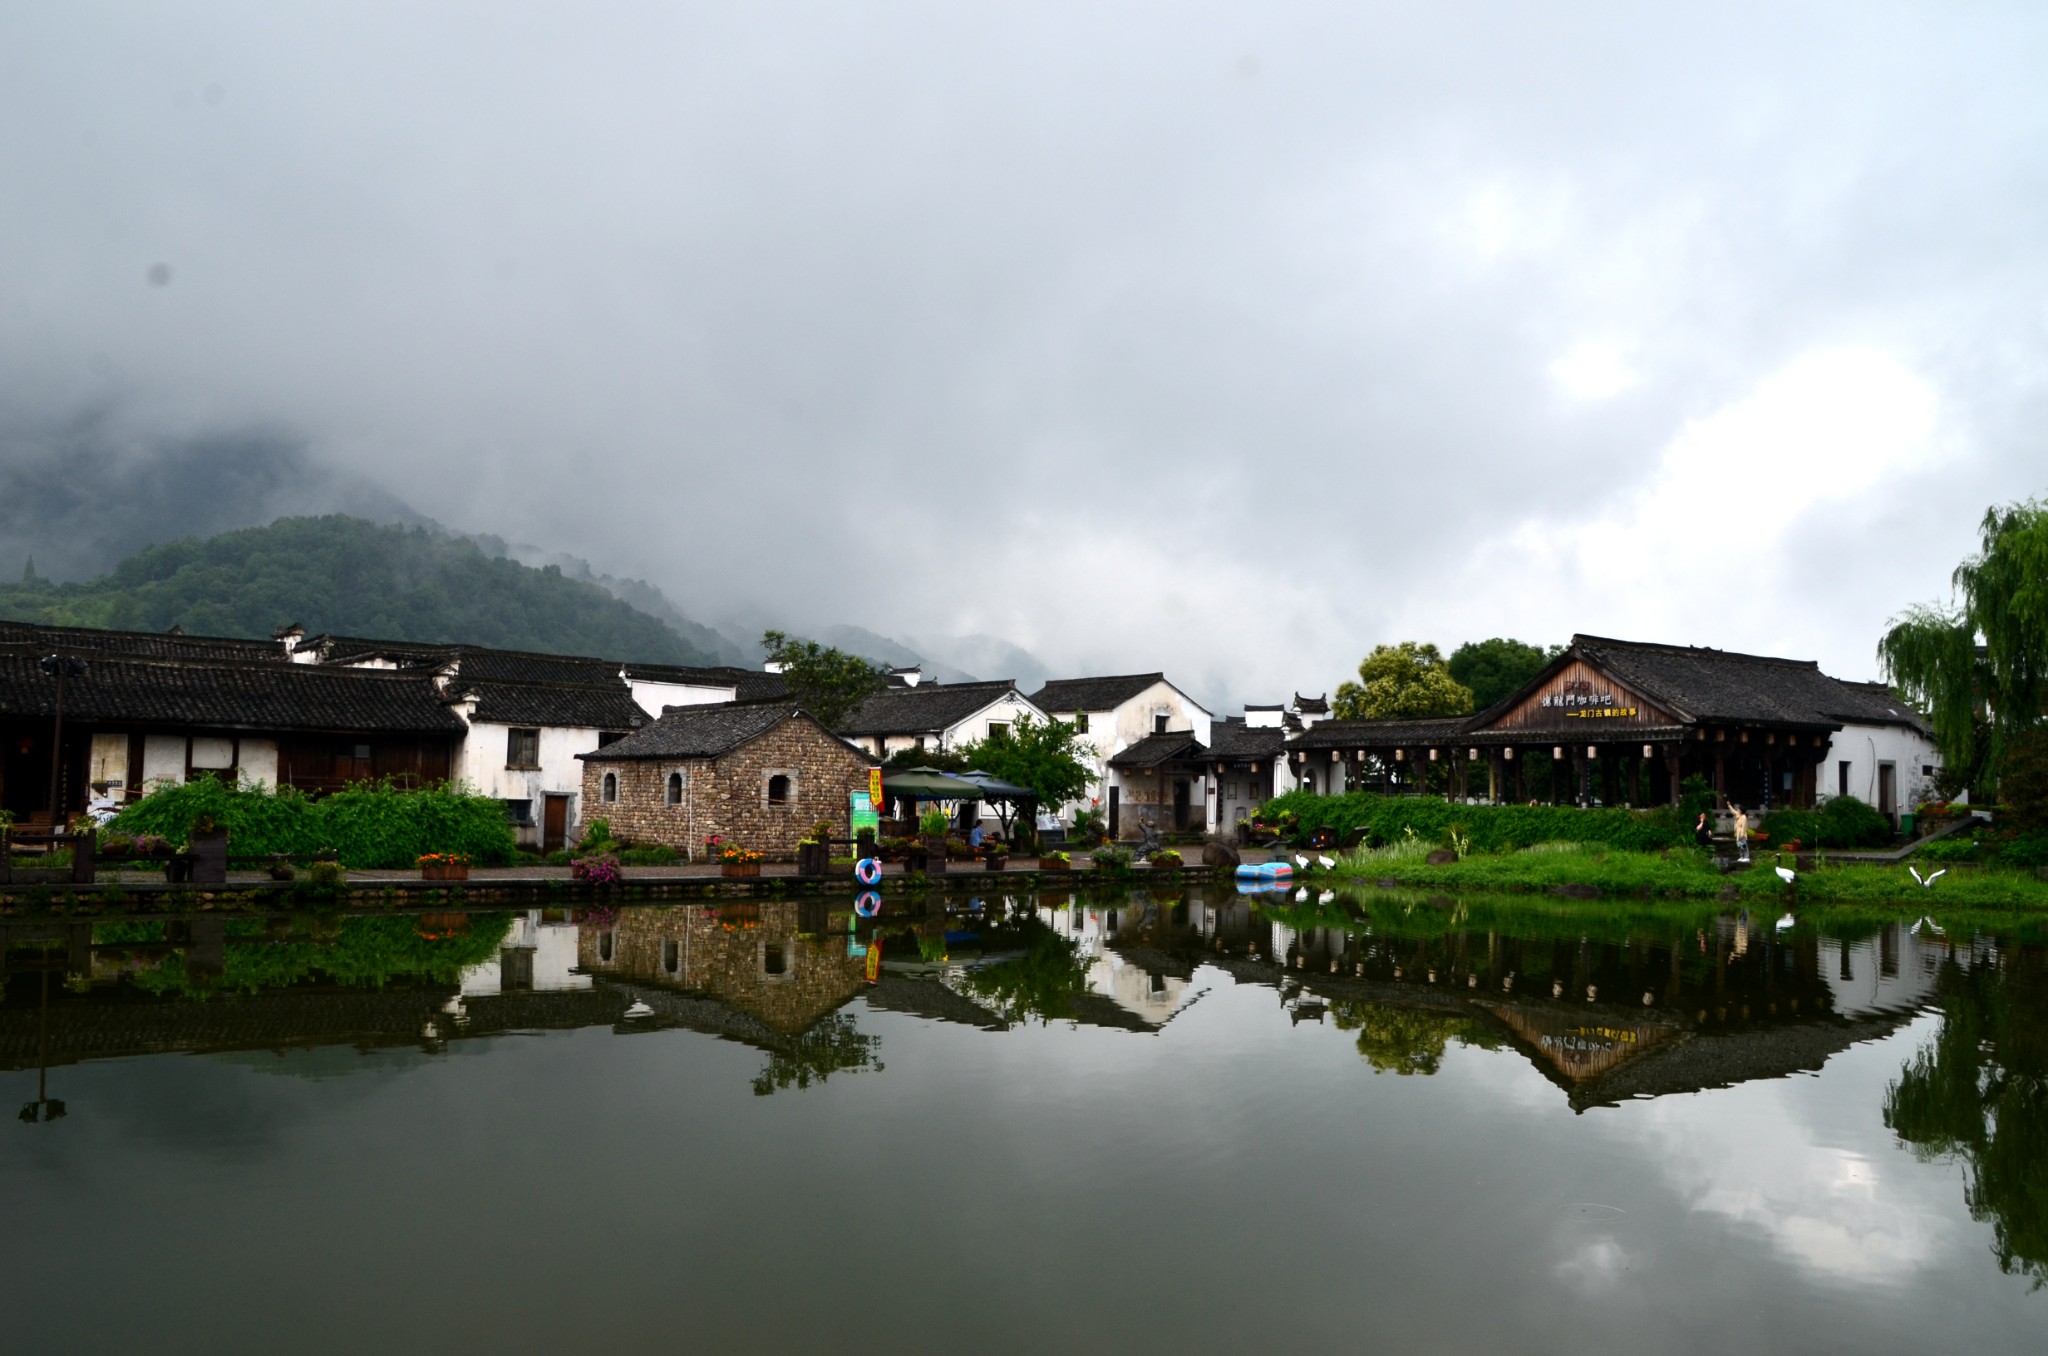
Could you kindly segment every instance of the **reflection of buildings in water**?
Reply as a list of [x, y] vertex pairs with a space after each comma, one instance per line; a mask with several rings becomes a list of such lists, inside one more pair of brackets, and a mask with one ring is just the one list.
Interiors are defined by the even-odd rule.
[[[1241, 980], [1274, 985], [1291, 1016], [1311, 996], [1345, 1006], [1465, 1014], [1504, 1036], [1565, 1092], [1575, 1108], [1814, 1070], [1851, 1044], [1888, 1036], [1932, 999], [1939, 966], [1953, 955], [1947, 943], [1914, 937], [1900, 925], [1851, 941], [1785, 934], [1732, 915], [1691, 935], [1670, 939], [1521, 938], [1471, 930], [1417, 937], [1324, 927], [1294, 929], [1273, 921], [1253, 924], [1235, 946], [1223, 947], [1219, 964]], [[1195, 909], [1190, 923], [1199, 932], [1211, 916]]]
[[588, 989], [592, 986], [591, 976], [578, 972], [578, 925], [565, 921], [545, 922], [545, 910], [530, 910], [515, 918], [497, 957], [464, 969], [459, 979], [461, 996], [468, 998], [518, 991], [551, 992]]
[[1109, 1000], [1150, 1027], [1164, 1026], [1192, 996], [1189, 977], [1151, 957], [1142, 961], [1117, 949], [1117, 938], [1133, 934], [1124, 910], [1074, 906], [1036, 909], [1037, 917], [1062, 938], [1073, 944], [1087, 965], [1086, 976], [1089, 992]]
[[578, 964], [591, 974], [708, 994], [780, 1031], [800, 1032], [845, 1003], [865, 984], [864, 959], [849, 953], [843, 935], [827, 933], [828, 916], [823, 902], [807, 901], [626, 909], [606, 925], [583, 924], [578, 935]]

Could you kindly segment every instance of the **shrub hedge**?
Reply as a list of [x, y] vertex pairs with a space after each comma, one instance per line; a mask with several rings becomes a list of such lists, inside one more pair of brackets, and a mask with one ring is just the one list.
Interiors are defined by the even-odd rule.
[[1669, 809], [1638, 810], [1512, 805], [1467, 805], [1426, 797], [1388, 797], [1366, 791], [1326, 796], [1294, 791], [1268, 802], [1259, 812], [1266, 819], [1289, 811], [1298, 815], [1302, 838], [1317, 828], [1330, 828], [1342, 836], [1358, 828], [1367, 829], [1366, 846], [1383, 846], [1406, 837], [1406, 829], [1433, 845], [1448, 845], [1452, 830], [1469, 837], [1472, 852], [1503, 852], [1548, 842], [1565, 841], [1644, 851], [1691, 843], [1691, 827]]
[[1881, 847], [1890, 843], [1894, 832], [1887, 818], [1870, 805], [1853, 796], [1837, 795], [1813, 810], [1787, 808], [1773, 811], [1764, 820], [1772, 843], [1780, 845], [1795, 838], [1808, 847], [1827, 848]]
[[362, 783], [314, 800], [285, 787], [275, 792], [246, 789], [204, 775], [181, 785], [164, 786], [120, 812], [109, 831], [128, 835], [155, 834], [183, 846], [197, 822], [208, 817], [229, 832], [229, 852], [236, 856], [286, 855], [305, 858], [332, 850], [346, 866], [358, 869], [407, 869], [424, 853], [466, 853], [476, 865], [505, 865], [512, 860], [516, 844], [502, 802], [446, 785], [425, 790], [402, 790], [385, 783]]

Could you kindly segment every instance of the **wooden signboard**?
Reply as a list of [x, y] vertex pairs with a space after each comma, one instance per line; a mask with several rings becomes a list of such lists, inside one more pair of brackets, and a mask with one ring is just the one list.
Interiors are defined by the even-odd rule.
[[1538, 690], [1490, 724], [1487, 729], [1547, 731], [1567, 736], [1567, 742], [1619, 735], [1630, 729], [1666, 727], [1679, 723], [1673, 716], [1581, 660], [1569, 663]]

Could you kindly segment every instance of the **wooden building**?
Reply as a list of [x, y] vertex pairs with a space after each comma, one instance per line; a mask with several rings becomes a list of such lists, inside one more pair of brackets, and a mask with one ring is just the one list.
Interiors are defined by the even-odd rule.
[[116, 801], [134, 798], [153, 783], [184, 781], [202, 773], [317, 793], [375, 777], [422, 784], [449, 779], [465, 726], [425, 674], [326, 669], [234, 653], [235, 641], [210, 654], [194, 643], [122, 651], [121, 633], [79, 633], [44, 627], [41, 633], [0, 643], [0, 806], [27, 822], [47, 815], [59, 682], [41, 662], [52, 655], [83, 660], [83, 671], [64, 679], [62, 742], [58, 755], [58, 807], [66, 815], [82, 810], [93, 787], [104, 787]]
[[[1823, 769], [1847, 766], [1848, 745], [1861, 746], [1876, 730], [1905, 743], [1913, 786], [1931, 775], [1939, 759], [1924, 720], [1880, 686], [1832, 679], [1816, 663], [1692, 647], [1637, 643], [1582, 635], [1519, 692], [1472, 717], [1398, 721], [1321, 721], [1289, 739], [1288, 754], [1296, 784], [1331, 790], [1440, 791], [1459, 798], [1609, 805], [1676, 803], [1684, 779], [1700, 775], [1728, 802], [1759, 808], [1812, 805], [1820, 796], [1847, 792], [1847, 772], [1834, 785]], [[1875, 776], [1877, 808], [1896, 815], [1908, 780], [1896, 767]]]

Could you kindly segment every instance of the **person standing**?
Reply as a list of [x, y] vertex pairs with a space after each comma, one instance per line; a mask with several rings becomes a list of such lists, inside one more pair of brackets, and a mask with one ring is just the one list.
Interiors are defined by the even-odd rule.
[[1734, 830], [1738, 859], [1745, 862], [1749, 861], [1748, 833], [1749, 825], [1746, 813], [1739, 805], [1731, 805], [1734, 812]]
[[1696, 843], [1703, 848], [1711, 845], [1712, 831], [1708, 823], [1706, 814], [1703, 809], [1698, 816], [1694, 832]]

